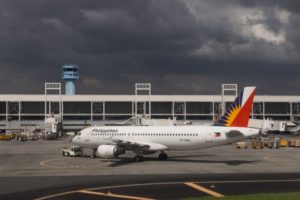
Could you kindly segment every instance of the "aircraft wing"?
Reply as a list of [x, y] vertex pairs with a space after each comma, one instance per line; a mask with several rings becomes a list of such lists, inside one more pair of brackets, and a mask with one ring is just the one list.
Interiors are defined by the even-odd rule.
[[118, 146], [121, 147], [126, 148], [124, 149], [136, 152], [154, 152], [158, 151], [167, 150], [168, 148], [164, 145], [158, 143], [154, 143], [137, 141], [130, 141], [122, 140], [114, 138], [112, 138], [112, 142]]

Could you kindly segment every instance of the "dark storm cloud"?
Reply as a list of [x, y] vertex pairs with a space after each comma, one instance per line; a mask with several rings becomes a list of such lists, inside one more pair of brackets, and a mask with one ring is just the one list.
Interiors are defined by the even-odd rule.
[[297, 1], [244, 1], [230, 0], [203, 1], [195, 0], [131, 1], [65, 0], [61, 1], [45, 0], [1, 0], [0, 5], [0, 93], [8, 92], [37, 93], [43, 92], [43, 81], [60, 81], [62, 64], [69, 63], [79, 64], [81, 79], [77, 84], [79, 93], [133, 93], [134, 82], [151, 82], [153, 86], [153, 93], [188, 94], [214, 93], [219, 92], [221, 83], [238, 83], [242, 86], [250, 84], [257, 85], [261, 93], [276, 94], [297, 94], [300, 87], [298, 83], [300, 68], [300, 60], [299, 53], [300, 45], [299, 6]]

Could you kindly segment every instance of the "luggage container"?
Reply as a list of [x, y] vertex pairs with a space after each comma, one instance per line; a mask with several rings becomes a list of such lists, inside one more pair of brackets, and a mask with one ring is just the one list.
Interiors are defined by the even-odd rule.
[[236, 144], [236, 148], [241, 149], [243, 148], [246, 149], [249, 147], [249, 143], [247, 142], [237, 142]]
[[281, 139], [280, 142], [280, 147], [288, 147], [289, 145], [288, 146], [288, 141], [285, 139]]
[[252, 143], [252, 146], [253, 149], [259, 148], [262, 149], [264, 148], [264, 142], [262, 141], [252, 141], [251, 145]]
[[300, 147], [300, 140], [291, 140], [289, 141], [288, 142], [290, 147]]

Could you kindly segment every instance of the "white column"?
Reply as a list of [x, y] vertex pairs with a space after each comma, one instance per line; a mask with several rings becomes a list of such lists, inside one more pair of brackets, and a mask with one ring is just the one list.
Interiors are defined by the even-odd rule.
[[174, 119], [175, 115], [174, 108], [175, 110], [174, 106], [175, 108], [175, 102], [173, 100], [172, 105], [172, 118]]
[[263, 119], [265, 119], [265, 102], [263, 102]]
[[184, 103], [184, 119], [186, 122], [186, 100]]
[[8, 111], [9, 113], [8, 108], [8, 101], [6, 101], [6, 121], [8, 121]]
[[214, 108], [214, 102], [212, 102], [212, 120], [215, 121], [215, 117]]
[[103, 122], [105, 119], [105, 101], [103, 101]]
[[293, 113], [292, 102], [290, 102], [290, 119], [292, 122], [293, 118]]
[[93, 102], [91, 100], [91, 115], [90, 118], [92, 122], [93, 120]]
[[17, 114], [19, 114], [18, 118], [19, 116], [19, 121], [21, 121], [21, 102], [19, 100], [18, 105], [19, 103], [19, 113]]

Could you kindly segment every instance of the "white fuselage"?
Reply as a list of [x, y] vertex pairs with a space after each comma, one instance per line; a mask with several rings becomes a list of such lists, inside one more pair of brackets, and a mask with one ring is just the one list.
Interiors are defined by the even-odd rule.
[[81, 131], [79, 135], [72, 140], [73, 143], [84, 147], [96, 148], [100, 145], [110, 144], [114, 144], [114, 142], [119, 140], [125, 142], [150, 145], [150, 151], [171, 150], [195, 150], [209, 147], [229, 143], [243, 139], [243, 138], [253, 136], [258, 134], [258, 129], [249, 128], [233, 127], [211, 126], [107, 126], [95, 127], [97, 126], [87, 128]]

